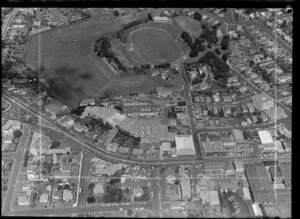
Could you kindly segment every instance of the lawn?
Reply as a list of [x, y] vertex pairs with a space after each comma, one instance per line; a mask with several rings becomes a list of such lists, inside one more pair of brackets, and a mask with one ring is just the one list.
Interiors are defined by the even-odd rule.
[[180, 58], [183, 52], [177, 44], [173, 37], [165, 30], [160, 28], [150, 27], [143, 27], [134, 31], [129, 34], [129, 40], [132, 44], [138, 55], [144, 60], [149, 63], [153, 64], [157, 64], [167, 62], [172, 62]]
[[198, 37], [202, 31], [201, 24], [200, 22], [192, 18], [184, 16], [179, 16], [174, 18], [175, 22], [183, 31], [187, 31], [190, 34], [195, 37]]
[[[99, 37], [99, 35], [105, 32], [110, 32], [118, 30], [120, 27], [120, 22], [113, 17], [110, 19], [102, 19], [98, 15], [86, 21], [77, 23], [72, 25], [47, 31], [33, 36], [29, 41], [27, 50], [24, 57], [24, 60], [27, 65], [35, 69], [41, 68], [41, 69], [50, 85], [50, 92], [58, 99], [70, 106], [74, 106], [79, 103], [82, 98], [85, 97], [97, 95], [101, 93], [101, 89], [106, 85], [108, 81], [106, 76], [91, 61], [89, 57], [92, 47], [92, 42]], [[103, 68], [107, 70], [107, 66]]]

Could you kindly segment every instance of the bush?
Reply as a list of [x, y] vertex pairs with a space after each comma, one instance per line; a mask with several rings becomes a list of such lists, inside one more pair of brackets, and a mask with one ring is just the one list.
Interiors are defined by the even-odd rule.
[[87, 200], [88, 203], [94, 203], [96, 201], [94, 197], [88, 197]]
[[13, 133], [14, 138], [18, 138], [22, 136], [22, 132], [19, 130], [15, 130]]
[[130, 208], [127, 212], [127, 215], [131, 216], [133, 214], [133, 210], [131, 209]]
[[192, 58], [199, 56], [198, 55], [198, 51], [194, 50], [192, 50], [191, 52], [190, 50], [189, 57]]
[[200, 21], [202, 20], [202, 16], [199, 12], [195, 12], [193, 16], [194, 19]]
[[58, 141], [53, 141], [50, 147], [50, 149], [52, 149], [56, 148], [60, 146], [60, 142]]
[[220, 49], [219, 48], [215, 48], [214, 50], [217, 55], [220, 55], [221, 53]]

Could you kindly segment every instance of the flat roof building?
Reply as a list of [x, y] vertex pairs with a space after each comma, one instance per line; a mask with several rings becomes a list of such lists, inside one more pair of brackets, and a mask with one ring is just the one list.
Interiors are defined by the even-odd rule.
[[258, 131], [259, 137], [262, 144], [269, 144], [274, 142], [271, 134], [268, 130], [261, 130], [263, 131]]
[[185, 155], [196, 155], [194, 142], [193, 140], [193, 136], [191, 135], [180, 135], [182, 136], [177, 135], [176, 137], [175, 135], [175, 139], [177, 154], [178, 156]]

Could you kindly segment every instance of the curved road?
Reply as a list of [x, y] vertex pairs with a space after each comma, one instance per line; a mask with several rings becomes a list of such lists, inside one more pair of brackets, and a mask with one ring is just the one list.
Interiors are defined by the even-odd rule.
[[14, 8], [10, 14], [8, 14], [8, 17], [7, 17], [2, 25], [2, 35], [1, 33], [2, 39], [5, 39], [6, 34], [11, 23], [16, 15], [19, 11], [21, 9], [17, 8]]
[[149, 166], [173, 165], [202, 163], [201, 162], [201, 160], [192, 160], [189, 158], [187, 158], [179, 160], [157, 161], [150, 161], [132, 160], [134, 159], [128, 160], [129, 159], [119, 157], [108, 153], [103, 149], [96, 148], [89, 144], [78, 139], [74, 136], [65, 130], [57, 126], [54, 122], [49, 119], [44, 117], [45, 116], [40, 115], [40, 112], [37, 112], [29, 106], [25, 108], [26, 104], [19, 100], [15, 99], [11, 100], [12, 98], [5, 94], [1, 94], [5, 99], [10, 100], [16, 104], [20, 107], [39, 117], [39, 118], [51, 126], [47, 127], [57, 132], [62, 134], [74, 142], [80, 145], [86, 149], [106, 160], [114, 162], [120, 162], [134, 165]]

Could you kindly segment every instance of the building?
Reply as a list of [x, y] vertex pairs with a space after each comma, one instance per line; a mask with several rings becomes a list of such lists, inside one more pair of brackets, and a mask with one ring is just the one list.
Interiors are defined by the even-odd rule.
[[104, 187], [103, 183], [99, 182], [98, 182], [93, 189], [93, 193], [96, 195], [105, 193], [104, 192]]
[[63, 200], [69, 202], [67, 201], [72, 201], [73, 197], [72, 191], [66, 189], [64, 190], [63, 191]]
[[218, 193], [218, 191], [209, 191], [209, 195], [210, 205], [213, 206], [220, 206], [220, 201]]
[[148, 105], [146, 106], [123, 106], [122, 111], [123, 109], [123, 114], [129, 116], [139, 117], [158, 116], [162, 114], [162, 113], [160, 105]]
[[237, 129], [232, 129], [232, 134], [234, 138], [234, 139], [237, 143], [240, 142], [244, 142], [245, 140], [244, 136], [242, 131]]
[[80, 106], [84, 106], [91, 105], [91, 106], [95, 105], [95, 98], [91, 97], [93, 98], [85, 98], [80, 102]]
[[170, 184], [172, 185], [168, 185], [165, 190], [165, 195], [169, 201], [180, 201], [182, 197], [181, 194], [181, 190], [179, 185], [175, 184]]
[[22, 196], [18, 196], [17, 201], [19, 206], [23, 206], [31, 204], [30, 203], [30, 195], [20, 195]]
[[42, 195], [40, 197], [40, 203], [48, 203], [49, 195], [48, 193], [42, 193]]
[[217, 162], [205, 162], [204, 165], [204, 169], [205, 173], [216, 172], [224, 172], [225, 168], [225, 163], [220, 161], [215, 161]]
[[267, 110], [273, 107], [274, 107], [274, 99], [268, 95], [264, 93], [260, 93], [262, 94], [258, 94], [252, 97], [252, 102], [255, 107], [262, 111]]
[[161, 151], [164, 152], [164, 151], [171, 152], [171, 143], [169, 142], [162, 142], [161, 145]]
[[143, 155], [144, 151], [143, 149], [133, 149], [132, 152], [132, 154], [136, 156], [140, 156]]
[[236, 172], [244, 172], [244, 168], [243, 161], [239, 160], [240, 161], [234, 161], [234, 164]]
[[166, 17], [154, 16], [153, 19], [154, 22], [169, 22], [169, 17]]
[[243, 191], [244, 197], [246, 200], [251, 200], [251, 196], [249, 188], [245, 187], [243, 187]]
[[190, 180], [188, 177], [184, 177], [180, 179], [180, 183], [182, 194], [182, 200], [187, 200], [191, 198], [192, 193], [191, 189]]
[[252, 203], [252, 208], [255, 216], [258, 217], [262, 217], [263, 216], [261, 208], [260, 208], [258, 203], [254, 203], [253, 205]]
[[171, 97], [173, 92], [178, 91], [179, 91], [183, 88], [181, 87], [178, 88], [174, 87], [157, 87], [156, 90], [157, 96], [160, 98], [164, 98]]
[[262, 131], [258, 131], [259, 137], [262, 144], [269, 144], [273, 143], [273, 139], [271, 134], [270, 131], [266, 130], [260, 130]]
[[193, 136], [191, 135], [180, 135], [182, 136], [177, 135], [176, 134], [175, 139], [177, 154], [178, 156], [187, 155], [196, 155], [195, 147], [194, 145]]
[[271, 179], [268, 174], [266, 169], [262, 163], [257, 163], [259, 164], [248, 164], [245, 169], [246, 174], [250, 187], [255, 202], [262, 204], [267, 204], [276, 203], [276, 200], [273, 188]]
[[118, 148], [119, 147], [117, 143], [112, 143], [108, 145], [106, 149], [109, 151], [114, 152], [114, 153], [117, 152]]
[[119, 147], [118, 152], [119, 153], [124, 154], [128, 154], [129, 152], [129, 148], [125, 147]]

